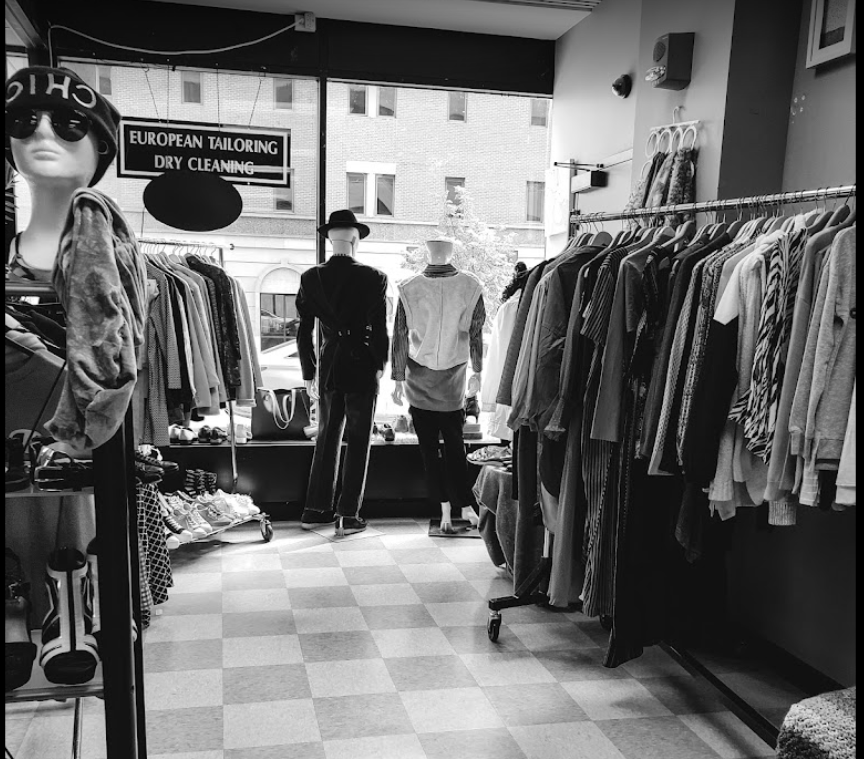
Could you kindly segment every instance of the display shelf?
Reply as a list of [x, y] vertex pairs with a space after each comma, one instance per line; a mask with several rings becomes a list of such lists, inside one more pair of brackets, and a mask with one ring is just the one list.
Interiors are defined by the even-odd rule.
[[182, 543], [180, 547], [194, 543], [198, 543], [209, 542], [213, 537], [233, 528], [255, 521], [259, 522], [263, 538], [267, 543], [272, 537], [272, 528], [269, 515], [263, 512], [262, 513], [250, 516], [230, 524], [218, 527], [211, 532], [204, 536]]
[[93, 495], [94, 491], [94, 487], [86, 487], [79, 490], [45, 490], [41, 489], [31, 482], [27, 488], [14, 491], [7, 491], [5, 494], [6, 499], [15, 498], [37, 498], [80, 495]]
[[[237, 449], [241, 450], [245, 448], [282, 447], [313, 447], [316, 440], [251, 440], [246, 443], [237, 443]], [[417, 436], [409, 433], [396, 433], [396, 439], [389, 442], [374, 436], [371, 441], [371, 446], [418, 446]], [[173, 443], [169, 444], [169, 449], [189, 449], [230, 448], [230, 443], [226, 442], [217, 444], [196, 442], [191, 444], [183, 444]], [[464, 439], [465, 444], [473, 446], [500, 445], [501, 441], [497, 438], [484, 437], [480, 439]]]
[[103, 693], [102, 662], [98, 663], [93, 679], [86, 683], [78, 685], [59, 685], [48, 681], [39, 662], [39, 655], [41, 651], [41, 629], [33, 629], [31, 633], [31, 640], [37, 645], [37, 654], [34, 660], [30, 679], [26, 684], [5, 694], [5, 704], [15, 703], [73, 699], [85, 697], [102, 697]]

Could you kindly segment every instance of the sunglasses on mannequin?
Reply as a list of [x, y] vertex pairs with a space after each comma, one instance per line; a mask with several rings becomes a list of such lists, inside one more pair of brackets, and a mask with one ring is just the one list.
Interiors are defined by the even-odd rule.
[[43, 114], [48, 114], [54, 132], [57, 137], [68, 142], [77, 142], [84, 138], [90, 130], [91, 122], [87, 115], [71, 108], [59, 107], [51, 110], [43, 109], [30, 109], [16, 110], [6, 113], [6, 134], [14, 139], [23, 140], [32, 136], [38, 127]]

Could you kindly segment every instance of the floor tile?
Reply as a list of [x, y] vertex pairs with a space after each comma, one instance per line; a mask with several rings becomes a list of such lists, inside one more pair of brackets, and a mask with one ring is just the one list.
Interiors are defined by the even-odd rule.
[[332, 546], [333, 551], [337, 553], [345, 551], [357, 551], [384, 550], [386, 547], [380, 535], [372, 535], [369, 529], [366, 532], [350, 536], [346, 536], [346, 538], [333, 541]]
[[[197, 708], [172, 709], [163, 711], [147, 710], [147, 733], [148, 753], [157, 754], [164, 753], [198, 752], [223, 748], [223, 707], [203, 707]], [[43, 754], [40, 756], [66, 756], [67, 748], [60, 754]]]
[[475, 563], [459, 563], [458, 568], [465, 578], [471, 580], [481, 580], [508, 579], [503, 571], [492, 564], [488, 559]]
[[438, 547], [435, 541], [425, 534], [428, 529], [428, 524], [422, 531], [422, 533], [395, 534], [385, 534], [381, 539], [383, 546], [390, 550], [427, 549], [434, 549]]
[[302, 743], [322, 740], [311, 699], [292, 700], [226, 705], [224, 709], [224, 747], [228, 749], [263, 746], [279, 746], [296, 743]]
[[347, 581], [341, 568], [337, 567], [323, 567], [319, 568], [293, 568], [284, 570], [284, 574], [286, 585], [289, 589], [304, 588], [333, 588], [348, 585]]
[[463, 577], [455, 565], [445, 559], [446, 563], [422, 563], [400, 564], [400, 568], [408, 581], [412, 583], [451, 582], [465, 582]]
[[148, 759], [224, 759], [225, 755], [222, 750], [214, 750], [212, 751], [175, 753], [154, 755], [148, 751]]
[[676, 676], [681, 676], [689, 674], [684, 668], [659, 646], [652, 646], [645, 649], [642, 655], [621, 665], [631, 676], [638, 678]]
[[[514, 588], [512, 580], [508, 578], [494, 577], [496, 578], [490, 578], [470, 579], [469, 582], [483, 598], [489, 599], [491, 598], [506, 597], [514, 595]], [[466, 565], [454, 565], [458, 569]]]
[[378, 520], [376, 519], [374, 523], [376, 529], [380, 530], [383, 534], [382, 540], [391, 536], [425, 536], [428, 530], [428, 522], [420, 523], [416, 520], [412, 519], [398, 520]]
[[450, 603], [471, 601], [480, 603], [486, 606], [488, 615], [488, 604], [467, 581], [454, 581], [452, 582], [414, 582], [413, 587], [418, 596], [425, 603]]
[[451, 655], [455, 652], [439, 628], [435, 627], [403, 630], [372, 630], [372, 634], [382, 657], [386, 659], [400, 657], [415, 657], [427, 655]]
[[381, 657], [374, 639], [369, 631], [347, 631], [341, 632], [306, 634], [299, 636], [303, 659], [307, 663], [313, 662], [361, 659], [376, 659]]
[[380, 693], [394, 693], [396, 689], [384, 661], [380, 659], [315, 662], [307, 662], [306, 667], [313, 698], [355, 696]]
[[595, 681], [566, 682], [561, 684], [592, 720], [625, 719], [630, 718], [671, 716], [671, 712], [646, 689], [639, 681], [632, 679], [608, 679]]
[[336, 554], [331, 551], [325, 552], [304, 552], [290, 553], [284, 552], [280, 554], [280, 560], [283, 569], [306, 569], [332, 567], [338, 567], [339, 565]]
[[778, 677], [766, 672], [752, 673], [730, 673], [722, 676], [722, 681], [737, 693], [746, 694], [746, 700], [756, 709], [772, 709], [787, 708], [792, 704], [806, 698], [805, 694], [797, 688]]
[[463, 654], [460, 656], [480, 686], [517, 685], [536, 683], [554, 683], [555, 679], [529, 652], [517, 653], [471, 654]]
[[441, 550], [452, 562], [459, 564], [473, 564], [482, 563], [484, 560], [491, 565], [487, 549], [486, 549], [482, 542], [478, 545], [472, 545], [466, 546], [460, 545], [452, 547], [442, 547]]
[[172, 553], [172, 571], [176, 570], [178, 573], [187, 574], [206, 573], [210, 574], [217, 573], [221, 574], [223, 570], [221, 558], [218, 553], [212, 556], [204, 557], [197, 559], [193, 558], [178, 562], [175, 558], [180, 551]]
[[278, 554], [274, 553], [267, 553], [265, 554], [248, 554], [228, 556], [222, 556], [222, 567], [224, 572], [276, 571], [282, 569], [281, 562]]
[[340, 587], [300, 588], [289, 588], [289, 596], [292, 609], [309, 608], [344, 607], [357, 605], [353, 592], [346, 584]]
[[217, 639], [222, 638], [222, 614], [206, 614], [204, 615], [174, 615], [154, 617], [147, 632], [147, 643], [178, 641]]
[[527, 649], [533, 652], [561, 650], [570, 650], [582, 648], [596, 648], [595, 643], [575, 625], [566, 621], [560, 623], [521, 624], [509, 622], [508, 627], [525, 645]]
[[20, 744], [15, 756], [21, 758], [64, 757], [69, 755], [73, 725], [73, 718], [71, 713], [67, 715], [44, 717], [37, 716], [27, 722], [27, 727], [24, 733], [20, 738]]
[[314, 699], [314, 706], [321, 732], [324, 741], [388, 735], [413, 734], [412, 724], [398, 694], [370, 694], [361, 698], [351, 696], [347, 697], [323, 698]]
[[189, 572], [179, 573], [174, 575], [174, 585], [170, 590], [170, 594], [202, 593], [215, 592], [220, 592], [223, 588], [223, 573], [221, 572], [207, 572], [193, 573]]
[[302, 663], [303, 659], [299, 640], [297, 635], [241, 637], [227, 638], [223, 640], [223, 667], [265, 666], [269, 664], [291, 664]]
[[307, 532], [302, 532], [301, 534], [282, 541], [273, 541], [280, 555], [287, 553], [333, 553], [332, 541], [315, 533]]
[[484, 623], [484, 627], [476, 626], [442, 627], [442, 631], [458, 654], [507, 653], [526, 651], [524, 644], [514, 635], [510, 633], [506, 625], [501, 626], [498, 640], [494, 642], [489, 640], [487, 631]]
[[415, 547], [406, 548], [391, 548], [389, 552], [395, 560], [397, 564], [402, 565], [429, 564], [451, 564], [450, 560], [439, 547]]
[[402, 605], [422, 603], [416, 592], [410, 584], [405, 582], [396, 584], [368, 585], [355, 585], [350, 588], [357, 603], [361, 606]]
[[220, 638], [211, 640], [169, 642], [161, 643], [147, 643], [143, 647], [145, 673], [181, 671], [207, 669], [218, 669], [222, 667], [222, 652], [223, 642]]
[[334, 554], [338, 561], [341, 567], [382, 566], [397, 564], [388, 550], [370, 550], [368, 551], [344, 551]]
[[427, 656], [394, 658], [383, 660], [398, 691], [443, 689], [452, 688], [474, 687], [478, 684], [459, 656], [453, 655], [441, 655], [437, 656]]
[[145, 672], [144, 683], [147, 709], [160, 710], [179, 709], [197, 707], [222, 706], [222, 679], [223, 671], [220, 665], [218, 669], [163, 672]]
[[255, 612], [283, 610], [290, 609], [290, 602], [287, 588], [281, 588], [226, 590], [221, 594], [223, 600], [222, 611], [227, 614]]
[[364, 630], [369, 630], [367, 622], [359, 607], [355, 606], [339, 607], [300, 609], [294, 610], [294, 619], [297, 631], [301, 634]]
[[489, 616], [489, 611], [486, 603], [474, 601], [462, 602], [426, 603], [426, 608], [437, 625], [441, 627], [476, 626], [485, 626]]
[[223, 615], [223, 634], [225, 638], [263, 636], [294, 634], [296, 632], [292, 610], [276, 610], [272, 611], [249, 612], [242, 614], [233, 614]]
[[480, 729], [422, 734], [419, 738], [428, 759], [525, 759], [525, 755], [506, 728]]
[[678, 677], [647, 678], [640, 681], [650, 692], [674, 714], [679, 715], [727, 711], [728, 707], [723, 700], [718, 691], [701, 678], [686, 675]]
[[[224, 751], [224, 759], [326, 759], [324, 751], [324, 744], [320, 742], [302, 743], [290, 745], [250, 748], [228, 750]], [[174, 759], [169, 756], [165, 759]]]
[[597, 725], [591, 722], [557, 724], [514, 727], [508, 729], [528, 759], [549, 759], [560, 757], [570, 759], [625, 759], [611, 741], [605, 736]]
[[[561, 615], [545, 608], [534, 605], [510, 608], [501, 611], [503, 623], [509, 626], [517, 624], [540, 624], [561, 623]], [[470, 583], [476, 587], [476, 582]], [[497, 595], [508, 595], [506, 593]], [[492, 594], [493, 597], [497, 594]]]
[[394, 565], [387, 566], [366, 566], [344, 567], [343, 572], [349, 584], [354, 585], [395, 584], [405, 583], [405, 577], [398, 566]]
[[628, 679], [629, 675], [621, 667], [609, 668], [602, 665], [605, 658], [605, 650], [598, 647], [593, 649], [589, 648], [566, 651], [542, 651], [535, 654], [536, 658], [559, 682], [601, 680], [606, 679]]
[[626, 759], [717, 759], [717, 754], [677, 717], [650, 717], [652, 718], [608, 720], [597, 724], [604, 734], [611, 740]]
[[436, 622], [425, 606], [416, 604], [397, 606], [393, 605], [387, 606], [369, 606], [359, 607], [370, 630], [419, 628], [420, 627], [437, 627]]
[[403, 759], [428, 759], [417, 735], [394, 735], [392, 736], [380, 736], [327, 741], [323, 743], [326, 759]]
[[484, 693], [495, 708], [505, 725], [509, 726], [573, 722], [588, 720], [587, 716], [560, 684], [527, 684], [508, 686], [497, 686], [484, 688]]
[[270, 664], [265, 666], [228, 668], [224, 670], [222, 684], [224, 704], [253, 703], [308, 698], [312, 696], [305, 666], [301, 664], [276, 665]]
[[225, 573], [223, 576], [223, 582], [224, 590], [228, 591], [232, 590], [255, 589], [285, 588], [285, 579], [282, 571], [259, 571], [255, 572], [237, 572]]
[[480, 688], [474, 687], [438, 690], [410, 691], [401, 692], [400, 696], [417, 733], [436, 733], [457, 730], [496, 728], [505, 726], [501, 719]]
[[678, 718], [723, 759], [742, 759], [753, 757], [771, 756], [772, 752], [769, 746], [763, 741], [733, 713], [728, 712], [694, 715], [684, 715]]

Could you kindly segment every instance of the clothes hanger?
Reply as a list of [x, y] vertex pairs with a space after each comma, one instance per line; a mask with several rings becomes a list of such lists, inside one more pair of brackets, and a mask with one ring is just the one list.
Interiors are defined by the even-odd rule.
[[[690, 219], [679, 225], [672, 238], [663, 246], [671, 248], [670, 252], [680, 252], [693, 238], [696, 232], [696, 224], [695, 220]], [[681, 247], [677, 247], [680, 243]]]
[[601, 230], [594, 235], [591, 239], [589, 245], [594, 246], [607, 246], [611, 243], [613, 239], [611, 234], [605, 230]]

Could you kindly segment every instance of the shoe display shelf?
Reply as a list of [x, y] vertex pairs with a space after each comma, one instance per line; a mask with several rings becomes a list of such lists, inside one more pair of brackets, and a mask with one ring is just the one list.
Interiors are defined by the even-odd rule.
[[226, 531], [248, 523], [258, 521], [262, 537], [265, 543], [272, 540], [274, 533], [270, 518], [268, 514], [261, 512], [261, 513], [242, 518], [230, 524], [215, 527], [212, 532], [181, 544], [180, 549], [184, 545], [189, 545], [195, 543], [209, 542], [216, 536]]
[[[93, 493], [100, 566], [99, 596], [101, 629], [99, 651], [100, 663], [92, 680], [82, 685], [70, 686], [47, 682], [36, 657], [30, 682], [6, 694], [6, 703], [36, 701], [75, 699], [72, 745], [72, 759], [81, 758], [82, 718], [81, 698], [95, 696], [103, 699], [105, 715], [105, 755], [110, 759], [146, 759], [147, 753], [144, 689], [142, 635], [134, 636], [128, 620], [134, 619], [141, 630], [141, 613], [139, 596], [137, 512], [132, 410], [128, 407], [123, 422], [110, 440], [93, 450], [94, 487], [75, 491], [45, 491], [32, 486], [23, 490], [6, 492], [6, 498], [31, 498], [36, 506], [41, 498], [86, 493]], [[51, 285], [6, 280], [5, 296], [48, 296], [56, 300], [58, 296]], [[38, 646], [41, 642], [41, 630], [32, 630], [31, 637]]]

